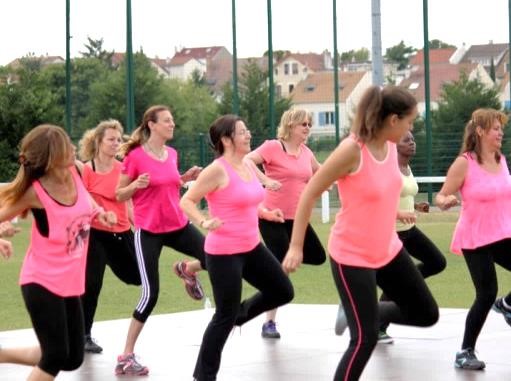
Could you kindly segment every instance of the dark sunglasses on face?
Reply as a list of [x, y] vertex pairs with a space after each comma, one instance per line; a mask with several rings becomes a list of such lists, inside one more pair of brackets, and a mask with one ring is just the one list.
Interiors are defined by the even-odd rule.
[[310, 127], [312, 127], [312, 123], [304, 122], [300, 124], [302, 125], [300, 126], [306, 127], [312, 128]]

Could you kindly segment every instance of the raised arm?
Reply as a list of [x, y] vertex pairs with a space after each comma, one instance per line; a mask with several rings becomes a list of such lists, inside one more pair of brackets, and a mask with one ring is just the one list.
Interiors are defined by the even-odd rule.
[[301, 263], [303, 259], [303, 246], [305, 233], [315, 202], [328, 187], [338, 179], [345, 176], [354, 171], [358, 167], [360, 160], [360, 147], [351, 139], [345, 139], [332, 153], [318, 170], [307, 184], [303, 191], [298, 204], [294, 222], [292, 235], [288, 252], [283, 262], [283, 267], [286, 272], [293, 272]]
[[435, 200], [437, 206], [442, 210], [446, 210], [455, 205], [459, 202], [455, 194], [457, 193], [463, 184], [468, 168], [468, 160], [460, 155], [453, 163], [447, 172], [446, 179], [441, 189], [437, 194]]
[[272, 190], [276, 190], [280, 189], [281, 185], [279, 181], [271, 179], [264, 173], [259, 169], [258, 165], [263, 164], [264, 160], [258, 152], [253, 151], [249, 153], [244, 157], [244, 162], [252, 168], [261, 184], [266, 188]]
[[130, 199], [135, 193], [139, 189], [148, 188], [150, 180], [149, 174], [145, 173], [140, 175], [133, 181], [129, 176], [125, 174], [121, 174], [119, 180], [116, 190], [116, 197], [118, 201], [126, 201]]
[[209, 218], [202, 213], [198, 208], [197, 205], [205, 195], [227, 183], [227, 176], [224, 169], [216, 163], [212, 163], [201, 172], [191, 188], [183, 195], [180, 201], [180, 207], [192, 222], [197, 225], [208, 230], [214, 229], [221, 225], [223, 222], [216, 218]]

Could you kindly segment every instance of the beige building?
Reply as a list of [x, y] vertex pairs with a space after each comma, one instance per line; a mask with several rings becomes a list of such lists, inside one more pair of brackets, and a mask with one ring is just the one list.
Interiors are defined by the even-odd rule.
[[[323, 71], [307, 75], [305, 79], [297, 84], [290, 95], [294, 106], [304, 108], [312, 112], [313, 117], [313, 126], [311, 130], [311, 135], [335, 135], [335, 115], [334, 92], [334, 75], [333, 71]], [[371, 72], [366, 72], [359, 71], [355, 72], [339, 72], [339, 115], [340, 113], [339, 127], [342, 136], [349, 129], [355, 112], [355, 108], [364, 91], [372, 84], [372, 77]]]

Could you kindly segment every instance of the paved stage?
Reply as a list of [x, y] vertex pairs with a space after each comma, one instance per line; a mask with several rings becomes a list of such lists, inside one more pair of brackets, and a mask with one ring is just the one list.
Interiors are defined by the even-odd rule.
[[[223, 353], [222, 365], [218, 377], [218, 381], [321, 381], [332, 380], [335, 369], [348, 341], [348, 331], [340, 337], [334, 335], [333, 328], [337, 309], [336, 305], [305, 305], [291, 304], [278, 311], [279, 330], [283, 337], [279, 340], [261, 339], [260, 334], [262, 316], [236, 330], [229, 338]], [[439, 323], [431, 328], [412, 328], [392, 325], [387, 332], [396, 339], [393, 345], [379, 344], [376, 349], [361, 379], [375, 381], [424, 380], [511, 380], [511, 328], [505, 322], [502, 316], [492, 311], [478, 341], [478, 357], [486, 362], [486, 371], [469, 371], [455, 369], [453, 365], [454, 356], [460, 345], [466, 313], [464, 309], [442, 309]], [[153, 381], [191, 381], [193, 368], [203, 332], [213, 310], [201, 310], [189, 312], [151, 316], [138, 342], [137, 355], [141, 356], [140, 362], [150, 368], [150, 375], [142, 378]], [[82, 367], [78, 371], [61, 373], [57, 379], [71, 381], [140, 380], [140, 377], [113, 376], [117, 354], [122, 350], [129, 319], [94, 323], [93, 335], [104, 349], [103, 354], [97, 355], [88, 354]], [[0, 331], [0, 343], [3, 348], [37, 343], [32, 330]], [[30, 371], [29, 367], [0, 364], [0, 380], [25, 380]]]

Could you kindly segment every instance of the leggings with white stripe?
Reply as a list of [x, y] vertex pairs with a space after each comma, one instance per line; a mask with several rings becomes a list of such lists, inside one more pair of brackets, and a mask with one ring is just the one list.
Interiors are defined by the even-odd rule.
[[[437, 322], [439, 315], [438, 307], [423, 278], [406, 251], [402, 249], [392, 261], [381, 268], [377, 269], [358, 267], [339, 264], [331, 259], [332, 274], [344, 308], [350, 332], [350, 340], [349, 345], [338, 366], [334, 377], [334, 381], [347, 381], [358, 380], [364, 369], [377, 342], [378, 321], [407, 325], [411, 325], [424, 327], [433, 325]], [[377, 297], [377, 285], [393, 301], [378, 302]]]
[[195, 258], [199, 260], [203, 269], [206, 268], [204, 252], [204, 237], [195, 226], [189, 223], [180, 230], [164, 233], [153, 233], [140, 229], [135, 230], [135, 248], [136, 256], [141, 278], [142, 288], [142, 294], [140, 300], [133, 313], [133, 318], [143, 323], [147, 320], [157, 302], [159, 293], [159, 259], [163, 246], [169, 247], [184, 254]]

